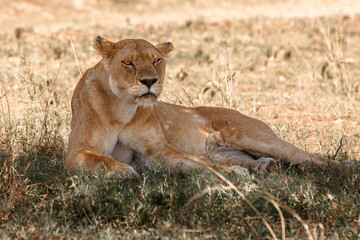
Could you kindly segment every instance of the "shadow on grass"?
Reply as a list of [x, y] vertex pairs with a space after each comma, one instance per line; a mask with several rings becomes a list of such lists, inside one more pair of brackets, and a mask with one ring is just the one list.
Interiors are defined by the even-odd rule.
[[[14, 161], [15, 171], [7, 177], [3, 170], [0, 177], [2, 180], [12, 177], [21, 188], [20, 197], [13, 198], [13, 192], [2, 189], [0, 203], [1, 213], [0, 236], [15, 238], [81, 237], [102, 237], [111, 238], [122, 237], [131, 239], [164, 236], [180, 238], [199, 237], [226, 238], [262, 238], [270, 235], [260, 218], [242, 200], [236, 193], [229, 189], [214, 175], [206, 172], [200, 173], [193, 172], [188, 174], [178, 172], [171, 174], [161, 165], [141, 171], [141, 177], [133, 180], [127, 180], [116, 177], [106, 178], [99, 174], [85, 173], [81, 175], [70, 175], [63, 167], [63, 154], [33, 152], [18, 156]], [[301, 170], [295, 167], [287, 168], [280, 164], [267, 178], [254, 174], [249, 176], [232, 173], [225, 174], [262, 214], [272, 226], [276, 235], [281, 236], [280, 218], [277, 211], [271, 203], [264, 199], [256, 189], [269, 192], [298, 213], [304, 221], [314, 228], [320, 223], [324, 226], [326, 236], [336, 236], [354, 238], [359, 237], [360, 195], [360, 173], [356, 171], [329, 167], [314, 169], [308, 168]], [[307, 238], [301, 225], [292, 215], [283, 211], [286, 224], [286, 237]], [[6, 166], [9, 155], [3, 153], [0, 158], [0, 166]], [[194, 201], [189, 199], [199, 195]]]

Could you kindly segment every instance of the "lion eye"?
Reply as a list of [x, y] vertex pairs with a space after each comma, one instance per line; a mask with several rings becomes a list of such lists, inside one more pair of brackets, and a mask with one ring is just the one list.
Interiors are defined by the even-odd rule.
[[123, 62], [122, 60], [122, 64], [125, 66], [133, 66], [133, 63], [131, 61], [125, 60]]
[[161, 58], [158, 58], [153, 60], [153, 64], [156, 64], [161, 62]]

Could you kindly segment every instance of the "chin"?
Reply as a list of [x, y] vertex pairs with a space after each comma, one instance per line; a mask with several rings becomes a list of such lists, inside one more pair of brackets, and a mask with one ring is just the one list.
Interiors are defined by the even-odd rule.
[[136, 102], [139, 106], [146, 107], [152, 106], [157, 99], [157, 95], [156, 97], [154, 94], [147, 94], [136, 98]]

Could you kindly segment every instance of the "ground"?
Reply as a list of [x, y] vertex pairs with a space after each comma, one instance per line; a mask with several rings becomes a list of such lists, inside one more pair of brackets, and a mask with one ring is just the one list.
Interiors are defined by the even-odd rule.
[[[100, 57], [92, 47], [97, 34], [115, 41], [125, 38], [143, 38], [153, 43], [171, 41], [176, 48], [168, 57], [165, 89], [161, 100], [188, 106], [204, 105], [230, 107], [267, 122], [278, 136], [308, 151], [331, 159], [360, 161], [360, 71], [358, 67], [360, 52], [360, 2], [355, 0], [318, 0], [296, 0], [186, 1], [134, 0], [78, 1], [10, 1], [0, 0], [0, 63], [0, 152], [0, 236], [15, 238], [79, 238], [106, 237], [149, 238], [160, 236], [171, 238], [250, 238], [281, 237], [285, 234], [287, 238], [322, 238], [322, 232], [325, 237], [356, 238], [360, 236], [360, 173], [354, 169], [330, 166], [319, 169], [300, 169], [279, 164], [270, 176], [231, 174], [224, 174], [244, 196], [213, 175], [207, 173], [186, 175], [179, 173], [171, 175], [160, 166], [143, 172], [141, 178], [136, 180], [106, 179], [96, 175], [73, 176], [65, 171], [62, 163], [70, 127], [70, 98], [80, 75], [99, 61]], [[306, 231], [305, 223], [310, 228], [312, 236]], [[260, 212], [254, 211], [244, 198]], [[280, 207], [283, 217], [276, 208], [276, 204]], [[262, 220], [269, 222], [271, 231]], [[285, 228], [280, 225], [284, 218]]]

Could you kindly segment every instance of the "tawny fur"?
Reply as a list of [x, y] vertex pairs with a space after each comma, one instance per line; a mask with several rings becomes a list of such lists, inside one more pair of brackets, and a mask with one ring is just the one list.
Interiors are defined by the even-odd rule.
[[[322, 158], [311, 155], [300, 149], [278, 138], [270, 128], [263, 122], [230, 109], [211, 107], [190, 108], [157, 101], [163, 87], [165, 68], [165, 57], [173, 48], [172, 43], [164, 43], [155, 46], [144, 40], [136, 39], [127, 39], [114, 43], [99, 36], [96, 41], [96, 47], [103, 59], [93, 67], [87, 70], [76, 86], [72, 100], [72, 114], [71, 131], [65, 163], [66, 168], [73, 170], [85, 168], [93, 170], [97, 168], [106, 170], [108, 174], [119, 174], [125, 177], [132, 177], [138, 175], [131, 165], [134, 161], [143, 165], [147, 165], [157, 161], [163, 161], [171, 169], [175, 169], [178, 165], [184, 171], [195, 169], [205, 169], [209, 167], [228, 166], [237, 166], [249, 168], [259, 171], [264, 171], [276, 159], [295, 164], [299, 164], [310, 161], [317, 165], [321, 165], [325, 162]], [[146, 85], [152, 78], [154, 83]]]

